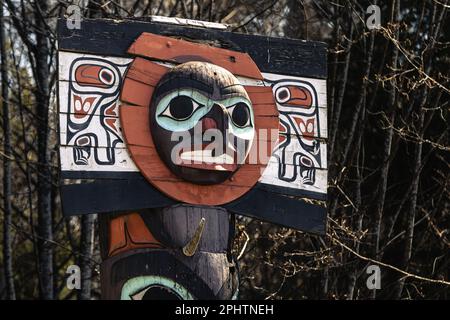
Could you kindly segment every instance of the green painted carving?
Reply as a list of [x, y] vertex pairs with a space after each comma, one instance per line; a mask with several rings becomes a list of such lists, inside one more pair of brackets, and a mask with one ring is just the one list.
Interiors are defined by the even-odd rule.
[[122, 288], [121, 295], [121, 300], [141, 300], [145, 294], [147, 290], [156, 287], [163, 288], [169, 291], [180, 299], [183, 300], [194, 300], [195, 298], [189, 292], [186, 288], [170, 279], [165, 277], [152, 275], [148, 275], [146, 276], [136, 277], [126, 281]]
[[[220, 105], [224, 107], [229, 115], [230, 122], [229, 131], [239, 137], [248, 140], [252, 139], [254, 132], [254, 116], [251, 101], [243, 97], [236, 96], [220, 100], [214, 100], [193, 89], [179, 89], [171, 92], [164, 96], [158, 103], [156, 107], [156, 119], [158, 124], [163, 128], [170, 131], [177, 132], [187, 131], [193, 128], [199, 121], [203, 117], [210, 111], [214, 104]], [[192, 104], [192, 112], [189, 113], [188, 116], [180, 119], [172, 115], [170, 111], [170, 105], [174, 99], [180, 97], [187, 97], [191, 101], [185, 100], [185, 101]], [[232, 116], [236, 108], [241, 102], [245, 105], [250, 116], [248, 121], [244, 124], [235, 123]]]

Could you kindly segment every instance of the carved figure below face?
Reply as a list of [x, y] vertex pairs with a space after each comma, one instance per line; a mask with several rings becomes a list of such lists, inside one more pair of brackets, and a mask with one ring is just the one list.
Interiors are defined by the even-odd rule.
[[173, 68], [163, 76], [157, 85], [153, 94], [150, 109], [150, 124], [152, 136], [158, 154], [172, 172], [179, 177], [190, 182], [207, 185], [220, 183], [231, 177], [245, 160], [249, 152], [255, 134], [254, 117], [251, 101], [245, 89], [234, 75], [225, 69], [214, 64], [203, 62], [186, 62]]

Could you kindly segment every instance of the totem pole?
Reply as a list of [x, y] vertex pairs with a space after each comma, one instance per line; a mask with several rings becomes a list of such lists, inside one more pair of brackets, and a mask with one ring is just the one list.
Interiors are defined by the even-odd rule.
[[58, 23], [59, 113], [60, 127], [61, 195], [64, 215], [98, 213], [102, 261], [101, 272], [102, 299], [237, 299], [239, 283], [238, 266], [231, 253], [234, 230], [234, 214], [246, 215], [308, 232], [323, 233], [325, 228], [327, 180], [326, 145], [326, 47], [321, 43], [290, 40], [230, 33], [222, 24], [154, 17], [151, 22], [99, 20], [82, 20], [81, 29], [68, 29], [64, 20]]

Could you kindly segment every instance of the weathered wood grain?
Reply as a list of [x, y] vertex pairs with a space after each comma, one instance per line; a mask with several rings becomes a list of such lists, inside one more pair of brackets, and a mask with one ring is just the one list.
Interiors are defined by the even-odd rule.
[[63, 81], [70, 81], [70, 71], [72, 63], [76, 59], [91, 59], [100, 61], [105, 60], [109, 61], [118, 66], [122, 75], [128, 66], [128, 64], [134, 59], [121, 56], [122, 57], [115, 57], [107, 55], [101, 55], [90, 53], [82, 53], [69, 51], [65, 51], [60, 49], [58, 52], [58, 80]]
[[134, 42], [127, 52], [132, 55], [142, 56], [158, 60], [181, 63], [186, 62], [187, 57], [197, 57], [209, 62], [213, 63], [222, 67], [237, 75], [262, 80], [261, 74], [258, 68], [252, 59], [247, 54], [239, 52], [191, 42], [162, 36], [146, 32], [144, 32]]
[[142, 176], [128, 175], [129, 179], [100, 179], [93, 182], [80, 184], [66, 184], [60, 186], [62, 203], [64, 215], [68, 216], [79, 214], [94, 213], [117, 212], [129, 210], [134, 210], [157, 207], [164, 207], [178, 203], [162, 194], [144, 179]]
[[325, 222], [327, 213], [326, 207], [308, 203], [300, 199], [274, 193], [271, 189], [262, 188], [259, 184], [243, 197], [227, 205], [226, 208], [232, 212], [243, 215], [250, 216], [270, 222], [277, 221], [276, 223], [288, 227], [313, 233], [324, 234], [326, 226]]
[[[65, 216], [79, 214], [113, 212], [118, 212], [128, 210], [137, 210], [149, 208], [159, 208], [172, 205], [176, 202], [158, 191], [142, 177], [129, 174], [129, 179], [100, 179], [90, 183], [61, 185], [63, 210]], [[280, 187], [258, 183], [248, 194], [230, 203], [223, 206], [223, 208], [239, 214], [261, 218], [271, 222], [309, 232], [324, 233], [324, 221], [326, 217], [326, 208], [313, 205], [297, 199], [302, 196], [313, 199], [326, 200], [322, 194], [289, 188], [287, 191]], [[287, 193], [297, 197], [286, 197]], [[73, 201], [73, 199], [83, 199], [83, 201]]]
[[212, 300], [217, 299], [231, 299], [237, 287], [237, 273], [233, 274], [226, 254], [220, 253], [199, 252], [195, 257], [186, 257], [173, 250], [153, 249], [140, 249], [123, 253], [105, 260], [101, 267], [101, 275], [102, 299], [113, 300], [124, 299], [130, 301], [131, 297], [121, 296], [122, 291], [129, 279], [142, 279], [142, 284], [138, 287], [142, 290], [146, 288], [144, 280], [145, 275], [156, 275], [162, 279], [169, 279], [177, 284], [177, 288], [182, 288], [189, 292], [189, 295], [180, 297], [184, 299]]
[[68, 30], [65, 19], [60, 19], [57, 26], [59, 50], [99, 54], [99, 55], [124, 56], [124, 54], [137, 37], [143, 32], [172, 36], [219, 44], [224, 48], [248, 53], [261, 71], [289, 75], [321, 79], [327, 79], [327, 66], [326, 62], [327, 48], [325, 43], [309, 41], [277, 38], [264, 36], [242, 34], [212, 29], [190, 27], [132, 20], [107, 20], [83, 19], [83, 27], [79, 29]]
[[315, 173], [315, 180], [313, 184], [309, 184], [305, 183], [299, 173], [301, 168], [299, 165], [286, 164], [286, 173], [285, 177], [294, 179], [291, 181], [280, 180], [278, 176], [279, 172], [279, 165], [268, 165], [259, 180], [260, 183], [288, 188], [297, 189], [307, 190], [312, 192], [326, 194], [328, 186], [328, 171], [323, 169], [314, 169]]
[[99, 147], [97, 151], [105, 154], [108, 152], [114, 153], [115, 160], [114, 164], [109, 165], [100, 163], [96, 160], [94, 148], [89, 148], [90, 156], [86, 159], [85, 164], [77, 164], [74, 159], [74, 151], [75, 147], [71, 146], [60, 146], [60, 167], [62, 171], [82, 171], [86, 173], [90, 171], [121, 172], [136, 172], [138, 169], [129, 155], [127, 149]]

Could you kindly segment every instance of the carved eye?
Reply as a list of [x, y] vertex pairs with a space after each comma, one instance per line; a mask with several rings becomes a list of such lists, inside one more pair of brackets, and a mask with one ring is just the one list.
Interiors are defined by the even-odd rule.
[[250, 125], [251, 124], [250, 117], [250, 112], [249, 108], [245, 103], [241, 102], [240, 102], [228, 109], [228, 111], [234, 124], [239, 127], [245, 127]]
[[129, 297], [133, 300], [182, 300], [182, 298], [175, 292], [169, 288], [166, 288], [162, 286], [154, 285], [146, 288], [138, 292]]
[[163, 115], [172, 118], [176, 120], [185, 120], [189, 118], [193, 114], [195, 110], [201, 106], [201, 105], [197, 103], [189, 97], [184, 95], [175, 97], [171, 100], [168, 106], [162, 114]]
[[280, 103], [284, 103], [288, 101], [290, 99], [291, 95], [289, 89], [285, 87], [281, 87], [277, 89], [275, 94], [277, 102]]
[[104, 84], [108, 85], [112, 85], [114, 80], [114, 76], [113, 72], [105, 68], [101, 70], [99, 75], [100, 79]]
[[309, 158], [305, 156], [301, 156], [300, 159], [301, 164], [306, 167], [313, 167], [313, 163], [312, 162]]

